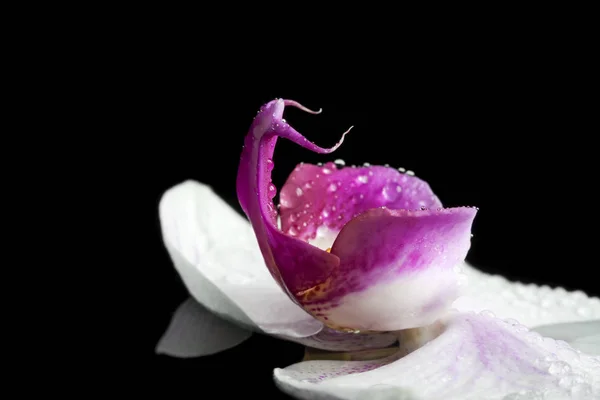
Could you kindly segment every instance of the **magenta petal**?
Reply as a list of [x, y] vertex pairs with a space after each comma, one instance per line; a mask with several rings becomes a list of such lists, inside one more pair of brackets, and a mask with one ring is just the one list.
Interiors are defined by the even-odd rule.
[[462, 207], [443, 209], [410, 211], [406, 210], [372, 209], [351, 220], [340, 232], [330, 252], [340, 258], [340, 264], [326, 282], [304, 293], [299, 299], [307, 310], [330, 326], [360, 330], [397, 330], [427, 325], [439, 318], [459, 295], [459, 277], [453, 268], [463, 261], [470, 247], [471, 226], [477, 211], [475, 208]]
[[326, 279], [339, 263], [338, 257], [323, 251], [305, 242], [282, 233], [276, 226], [277, 214], [272, 200], [277, 191], [271, 182], [271, 171], [273, 167], [272, 156], [278, 136], [286, 138], [308, 149], [318, 153], [328, 153], [334, 151], [341, 143], [330, 149], [321, 148], [310, 142], [286, 123], [282, 118], [285, 105], [304, 108], [293, 101], [278, 99], [262, 107], [255, 119], [245, 140], [237, 176], [237, 193], [241, 206], [251, 222], [259, 243], [260, 248], [266, 263], [272, 275], [293, 299], [293, 293], [309, 288]]
[[438, 208], [443, 206], [426, 182], [414, 176], [403, 174], [392, 168], [380, 166], [362, 167], [358, 168], [350, 167], [339, 169], [335, 163], [328, 163], [323, 166], [304, 164], [298, 165], [289, 177], [281, 191], [280, 198], [281, 202], [280, 214], [283, 231], [305, 240], [315, 240], [318, 227], [323, 227], [335, 233], [339, 232], [345, 224], [355, 216], [367, 210], [384, 206], [391, 209], [403, 209]]

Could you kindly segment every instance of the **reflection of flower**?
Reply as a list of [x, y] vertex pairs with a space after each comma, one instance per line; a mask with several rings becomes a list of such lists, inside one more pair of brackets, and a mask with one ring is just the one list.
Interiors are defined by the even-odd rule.
[[[277, 212], [271, 201], [276, 191], [270, 180], [273, 152], [278, 135], [322, 154], [335, 150], [316, 147], [282, 119], [285, 105], [303, 107], [292, 101], [276, 100], [262, 107], [246, 138], [237, 180], [238, 197], [251, 225], [227, 206], [206, 186], [188, 181], [166, 192], [159, 207], [165, 245], [195, 301], [183, 303], [158, 347], [159, 351], [182, 356], [197, 356], [223, 350], [243, 341], [253, 330], [321, 349], [349, 351], [386, 348], [398, 340], [401, 347], [374, 360], [336, 361], [307, 361], [274, 371], [276, 381], [283, 390], [301, 398], [375, 399], [379, 398], [468, 399], [526, 398], [591, 398], [600, 395], [599, 337], [600, 301], [582, 293], [516, 284], [478, 272], [463, 262], [469, 247], [471, 224], [477, 210], [470, 208], [444, 208], [425, 182], [387, 167], [340, 168], [334, 163], [298, 166], [281, 190], [280, 229]], [[526, 328], [536, 327], [544, 335], [568, 341], [550, 339]], [[469, 286], [461, 285], [468, 276]]]

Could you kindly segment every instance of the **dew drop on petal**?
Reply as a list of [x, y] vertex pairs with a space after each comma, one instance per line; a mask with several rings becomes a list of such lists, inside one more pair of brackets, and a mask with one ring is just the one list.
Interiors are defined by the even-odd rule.
[[391, 202], [395, 201], [399, 195], [399, 191], [397, 189], [399, 186], [390, 182], [383, 187], [382, 192], [383, 197], [387, 200]]
[[571, 372], [571, 368], [570, 365], [562, 361], [556, 361], [551, 363], [550, 368], [549, 366], [548, 371], [551, 375], [560, 376], [566, 375]]
[[271, 183], [270, 183], [268, 187], [268, 194], [270, 198], [272, 198], [276, 195], [277, 191], [275, 185]]
[[303, 191], [302, 189], [298, 187], [299, 188], [296, 188], [295, 192], [298, 197], [301, 197], [303, 195]]
[[274, 168], [274, 164], [272, 160], [273, 159], [267, 159], [267, 168], [268, 172], [271, 172]]
[[334, 164], [341, 166], [345, 166], [345, 161], [341, 159], [336, 159], [334, 162]]
[[351, 198], [352, 203], [354, 204], [358, 204], [362, 202], [364, 198], [364, 195], [362, 194], [354, 194]]
[[368, 177], [366, 175], [362, 175], [358, 177], [357, 180], [362, 183], [367, 183], [368, 181]]

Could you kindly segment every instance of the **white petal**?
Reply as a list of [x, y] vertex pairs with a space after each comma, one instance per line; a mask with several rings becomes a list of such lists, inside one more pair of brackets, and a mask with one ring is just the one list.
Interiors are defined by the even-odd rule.
[[251, 332], [216, 316], [190, 297], [180, 305], [174, 315], [167, 330], [157, 345], [156, 353], [179, 357], [196, 357], [213, 354], [236, 346], [251, 336]]
[[575, 348], [585, 353], [597, 355], [600, 355], [600, 319], [595, 321], [555, 324], [536, 327], [534, 330], [542, 335], [565, 341]]
[[256, 238], [248, 221], [238, 214], [207, 186], [193, 181], [187, 181], [168, 190], [163, 196], [160, 203], [160, 218], [164, 243], [179, 273], [192, 296], [208, 309], [224, 318], [265, 333], [293, 337], [307, 337], [322, 330], [322, 325], [289, 299], [277, 285], [265, 266]]
[[454, 307], [461, 311], [478, 311], [489, 310], [501, 318], [512, 318], [529, 327], [551, 324], [592, 320], [600, 319], [600, 299], [596, 297], [591, 297], [580, 291], [569, 292], [562, 288], [553, 288], [531, 284], [525, 284], [518, 282], [512, 282], [501, 276], [488, 274], [480, 271], [465, 263], [462, 269], [466, 276], [468, 283], [465, 289], [465, 295], [457, 299], [454, 303]]
[[421, 347], [406, 355], [393, 356], [376, 361], [308, 361], [292, 365], [284, 369], [276, 369], [274, 374], [277, 385], [284, 391], [300, 399], [419, 399], [443, 400], [541, 399], [600, 398], [600, 358], [577, 352], [565, 342], [543, 337], [512, 321], [506, 322], [485, 313], [478, 314], [470, 313], [455, 314], [449, 317], [441, 334]]

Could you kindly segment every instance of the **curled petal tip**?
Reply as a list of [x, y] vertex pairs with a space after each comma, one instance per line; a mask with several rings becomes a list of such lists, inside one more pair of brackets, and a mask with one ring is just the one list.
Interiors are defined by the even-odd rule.
[[319, 108], [319, 110], [315, 111], [308, 108], [297, 102], [293, 100], [283, 100], [285, 106], [292, 106], [302, 110], [303, 111], [313, 114], [319, 114], [322, 112], [322, 108]]
[[332, 152], [339, 148], [342, 144], [346, 135], [352, 130], [354, 126], [352, 126], [346, 130], [342, 135], [340, 139], [336, 144], [336, 145], [331, 148], [329, 152]]

